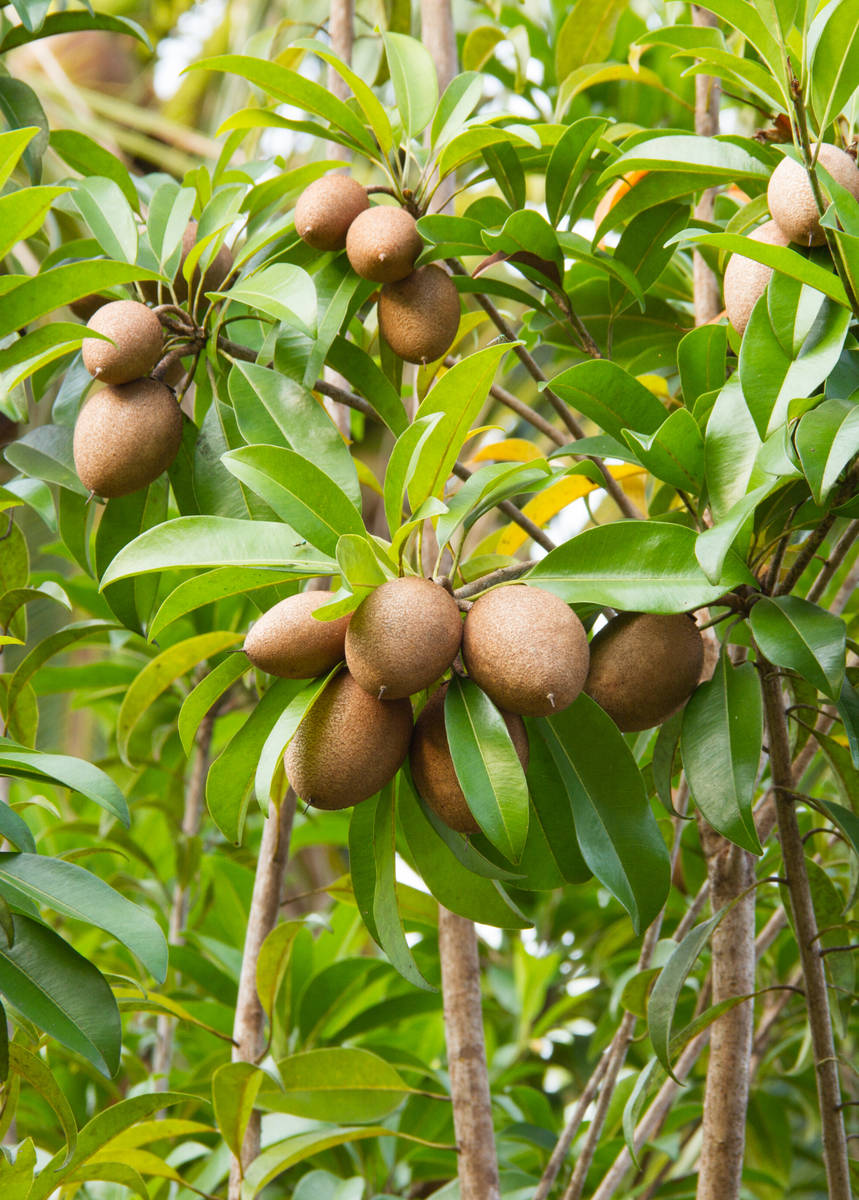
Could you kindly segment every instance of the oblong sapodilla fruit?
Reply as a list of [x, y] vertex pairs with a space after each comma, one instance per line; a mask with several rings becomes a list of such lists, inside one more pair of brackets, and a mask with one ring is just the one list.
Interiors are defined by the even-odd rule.
[[[474, 833], [479, 831], [479, 825], [472, 814], [458, 780], [449, 747], [444, 716], [444, 702], [448, 687], [446, 683], [435, 692], [421, 713], [416, 724], [410, 748], [410, 762], [413, 780], [418, 793], [431, 809], [451, 828], [462, 833]], [[529, 742], [524, 723], [519, 715], [501, 711], [503, 717], [523, 770], [527, 770], [529, 759]]]
[[423, 364], [441, 358], [448, 350], [456, 336], [460, 319], [460, 304], [458, 291], [450, 276], [439, 266], [432, 264], [420, 267], [398, 282], [385, 284], [381, 290], [378, 308], [379, 329], [386, 342], [400, 357], [409, 362]]
[[312, 614], [319, 607], [331, 601], [334, 593], [324, 590], [297, 593], [276, 604], [258, 619], [245, 639], [244, 650], [253, 665], [273, 675], [295, 679], [312, 678], [327, 672], [343, 659], [345, 634], [352, 614], [330, 621], [315, 620]]
[[[727, 315], [732, 326], [741, 337], [744, 332], [756, 302], [765, 292], [773, 272], [773, 268], [734, 252], [729, 261], [724, 275], [723, 292]], [[749, 236], [750, 240], [777, 246], [789, 246], [790, 239], [772, 219], [754, 230]]]
[[353, 220], [370, 205], [366, 189], [351, 176], [339, 174], [330, 174], [316, 180], [305, 188], [299, 197], [295, 207], [294, 219], [296, 231], [304, 242], [317, 249], [324, 251], [339, 250], [345, 248], [347, 232]]
[[567, 708], [582, 690], [588, 669], [588, 645], [585, 630], [575, 613], [557, 596], [540, 588], [525, 584], [515, 584], [494, 589], [478, 597], [466, 618], [463, 637], [463, 659], [469, 674], [500, 709], [529, 716], [548, 716]]
[[[824, 244], [825, 235], [820, 223], [818, 210], [805, 168], [786, 155], [771, 174], [767, 191], [767, 203], [772, 216], [789, 240], [804, 246]], [[819, 150], [818, 161], [840, 185], [848, 190], [859, 202], [859, 169], [854, 159], [844, 151], [832, 144], [822, 143]]]
[[641, 731], [662, 723], [685, 703], [699, 682], [704, 658], [704, 644], [695, 622], [685, 614], [667, 615], [624, 613], [614, 618], [592, 639], [590, 649], [590, 669], [584, 690], [609, 714], [622, 732]]
[[299, 727], [284, 756], [284, 768], [290, 784], [302, 800], [322, 809], [335, 810], [350, 807], [372, 796], [393, 777], [406, 758], [413, 729], [412, 709], [408, 700], [378, 701], [363, 690], [345, 669], [327, 687]]
[[161, 356], [163, 344], [163, 330], [157, 316], [146, 305], [134, 300], [119, 300], [103, 304], [90, 317], [86, 328], [109, 337], [111, 341], [85, 337], [82, 344], [83, 362], [89, 373], [107, 384], [122, 384], [149, 375]]
[[423, 242], [417, 231], [415, 219], [404, 209], [391, 205], [376, 205], [359, 214], [349, 226], [346, 239], [347, 256], [352, 267], [361, 278], [376, 282], [389, 283], [405, 278], [413, 269], [414, 263], [423, 248]]
[[153, 482], [173, 461], [181, 444], [183, 424], [181, 411], [171, 390], [162, 383], [151, 379], [139, 379], [125, 384], [105, 387], [90, 397], [80, 411], [74, 430], [73, 451], [76, 471], [83, 485], [100, 497], [113, 498], [126, 495]]
[[441, 585], [420, 577], [406, 576], [381, 583], [356, 609], [346, 633], [345, 650], [347, 666], [355, 679], [369, 694], [391, 700], [408, 696], [434, 683], [452, 663], [459, 649], [462, 636], [462, 621], [456, 601]]

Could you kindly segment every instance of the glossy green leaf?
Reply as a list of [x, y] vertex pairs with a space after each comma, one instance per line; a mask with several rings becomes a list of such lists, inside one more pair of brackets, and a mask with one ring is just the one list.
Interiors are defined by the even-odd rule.
[[552, 223], [557, 226], [569, 211], [575, 193], [588, 166], [599, 138], [606, 127], [605, 119], [598, 117], [584, 117], [572, 123], [553, 147], [546, 171], [545, 186], [547, 212]]
[[683, 490], [697, 495], [702, 485], [705, 467], [704, 439], [696, 421], [687, 408], [673, 410], [656, 431], [648, 435], [643, 435], [632, 430], [625, 430], [624, 435], [637, 457], [653, 476]]
[[56, 1116], [66, 1140], [67, 1154], [72, 1155], [75, 1149], [78, 1130], [74, 1112], [51, 1069], [39, 1056], [19, 1044], [12, 1043], [7, 1046], [8, 1066], [12, 1073], [19, 1076], [46, 1101]]
[[[529, 760], [527, 776], [532, 802], [532, 810], [529, 823], [529, 840], [541, 838], [546, 848], [545, 852], [554, 861], [560, 879], [570, 883], [581, 883], [591, 878], [593, 872], [583, 858], [576, 834], [574, 816], [564, 780], [549, 748], [547, 739], [555, 736], [546, 729], [542, 720], [529, 719], [526, 723], [529, 740]], [[528, 859], [528, 847], [527, 842], [521, 865], [526, 866]]]
[[833, 700], [838, 700], [844, 676], [846, 627], [841, 619], [805, 599], [790, 595], [773, 598], [763, 597], [752, 608], [750, 622], [752, 633], [762, 653], [776, 666], [796, 671], [811, 684]]
[[0, 741], [0, 772], [10, 775], [50, 780], [81, 794], [118, 819], [128, 828], [129, 822], [128, 808], [124, 796], [112, 779], [97, 767], [80, 758], [43, 752], [20, 746], [3, 737]]
[[[74, 11], [50, 13], [36, 25], [26, 22], [8, 29], [0, 42], [0, 55], [16, 47], [34, 41], [33, 32], [39, 38], [90, 30], [100, 30], [132, 36], [151, 51], [151, 44], [145, 32], [137, 22], [125, 17], [102, 13]], [[19, 4], [18, 8], [34, 7], [46, 12], [51, 5], [44, 0], [40, 0], [36, 6]]]
[[0, 197], [0, 257], [5, 257], [18, 242], [27, 238], [40, 229], [55, 199], [66, 192], [68, 188], [58, 187], [35, 187]]
[[734, 668], [726, 654], [722, 654], [712, 679], [700, 685], [687, 703], [683, 718], [680, 743], [683, 763], [693, 800], [711, 825], [725, 837], [755, 854], [762, 853], [752, 813], [752, 808], [763, 740], [763, 715], [760, 685], [755, 668], [749, 662]]
[[272, 1020], [278, 995], [287, 973], [291, 959], [293, 944], [296, 936], [304, 927], [301, 921], [281, 921], [269, 932], [262, 943], [257, 960], [256, 973], [256, 986], [261, 1005], [267, 1016]]
[[629, 149], [621, 153], [604, 171], [601, 181], [606, 181], [634, 170], [664, 171], [681, 170], [693, 175], [699, 174], [714, 182], [721, 180], [732, 182], [744, 179], [766, 180], [772, 169], [757, 154], [753, 154], [736, 140], [725, 136], [705, 137], [688, 134], [667, 134], [638, 141]]
[[134, 215], [126, 197], [117, 182], [109, 178], [91, 175], [78, 183], [73, 194], [73, 199], [78, 210], [107, 256], [120, 262], [135, 263], [137, 259], [138, 233]]
[[856, 64], [859, 59], [859, 0], [838, 0], [825, 6], [816, 19], [808, 40], [813, 47], [809, 76], [813, 104], [822, 130], [846, 107], [857, 86]]
[[247, 1128], [261, 1084], [266, 1077], [263, 1071], [252, 1063], [239, 1061], [224, 1064], [217, 1069], [212, 1077], [212, 1099], [216, 1122], [223, 1138], [236, 1158], [240, 1157]]
[[200, 724], [204, 717], [229, 689], [249, 670], [250, 666], [246, 655], [241, 651], [229, 656], [203, 678], [184, 700], [179, 712], [177, 727], [186, 755], [190, 756], [194, 747], [195, 737]]
[[245, 595], [286, 582], [292, 578], [291, 570], [280, 571], [275, 568], [234, 566], [230, 565], [204, 571], [180, 583], [167, 595], [147, 628], [147, 635], [150, 642], [155, 641], [163, 630], [176, 620], [201, 607], [231, 596]]
[[27, 431], [24, 435], [6, 448], [4, 452], [8, 462], [23, 473], [57, 484], [74, 492], [83, 497], [87, 495], [87, 490], [80, 482], [74, 469], [72, 453], [72, 429], [57, 425], [43, 425]]
[[716, 399], [708, 420], [705, 435], [705, 456], [708, 491], [714, 521], [718, 523], [726, 518], [734, 506], [745, 499], [754, 478], [757, 459], [761, 443], [754, 421], [735, 374], [722, 389]]
[[390, 121], [386, 111], [369, 86], [345, 63], [334, 54], [325, 43], [310, 38], [293, 41], [290, 46], [295, 49], [310, 50], [330, 65], [346, 83], [352, 92], [377, 140], [382, 153], [387, 155], [393, 147], [393, 134]]
[[[454, 76], [443, 93], [432, 121], [431, 132], [431, 144], [434, 149], [443, 145], [459, 132], [481, 99], [483, 88], [483, 81], [477, 70], [467, 69], [460, 74]], [[463, 50], [463, 64], [468, 66], [465, 50]]]
[[157, 278], [157, 274], [144, 268], [113, 261], [92, 261], [55, 267], [28, 279], [0, 295], [0, 337], [4, 337], [74, 300], [115, 285], [133, 281]]
[[585, 64], [602, 63], [608, 58], [611, 51], [617, 24], [626, 7], [625, 0], [575, 0], [567, 12], [558, 34], [555, 55], [556, 78], [562, 83], [572, 71]]
[[27, 147], [41, 130], [36, 126], [20, 128], [14, 128], [0, 133], [0, 187], [5, 184]]
[[113, 154], [88, 135], [74, 129], [53, 129], [50, 135], [50, 146], [68, 166], [84, 176], [99, 176], [114, 180], [131, 207], [137, 210], [139, 206], [139, 199], [130, 175], [123, 163]]
[[551, 387], [576, 410], [593, 421], [606, 433], [623, 442], [623, 429], [630, 429], [645, 434], [654, 434], [666, 420], [666, 410], [658, 399], [642, 384], [620, 366], [608, 359], [585, 361], [562, 372], [551, 380]]
[[726, 557], [743, 530], [748, 530], [756, 509], [780, 483], [770, 477], [769, 481], [754, 489], [735, 503], [722, 517], [719, 521], [699, 534], [695, 546], [696, 557], [707, 578], [715, 583], [721, 578]]
[[283, 1096], [278, 1098], [278, 1108], [309, 1119], [332, 1121], [338, 1123], [376, 1121], [391, 1113], [406, 1097], [410, 1090], [394, 1067], [378, 1056], [362, 1049], [333, 1047], [298, 1053], [280, 1061], [278, 1065], [283, 1086]]
[[823, 506], [846, 464], [859, 452], [859, 392], [848, 400], [836, 399], [825, 400], [801, 418], [794, 435], [796, 449], [816, 503]]
[[338, 336], [332, 343], [327, 356], [328, 364], [347, 379], [365, 397], [382, 420], [395, 435], [399, 436], [408, 426], [408, 421], [400, 394], [369, 354], [354, 343]]
[[718, 250], [736, 253], [773, 268], [782, 275], [813, 288], [840, 304], [846, 304], [846, 294], [838, 276], [832, 271], [792, 249], [757, 241], [736, 233], [715, 233], [692, 228], [673, 238], [676, 243], [690, 241], [698, 245], [711, 246]]
[[648, 801], [641, 774], [624, 739], [612, 720], [584, 693], [562, 713], [544, 720], [542, 734], [564, 783], [581, 852], [589, 868], [629, 912], [637, 932], [647, 927], [662, 907], [670, 885], [669, 855]]
[[403, 521], [406, 492], [420, 461], [425, 444], [444, 416], [440, 413], [433, 413], [423, 417], [417, 417], [398, 438], [388, 458], [383, 488], [385, 512], [389, 531], [392, 536], [400, 529]]
[[21, 816], [5, 802], [0, 802], [0, 836], [8, 841], [14, 848], [27, 853], [36, 853], [36, 847], [32, 832]]
[[678, 345], [677, 358], [684, 404], [690, 409], [702, 394], [719, 389], [725, 383], [726, 369], [727, 329], [720, 325], [707, 324], [698, 327], [684, 336]]
[[435, 65], [427, 48], [419, 41], [404, 34], [389, 32], [383, 34], [387, 60], [396, 100], [396, 106], [406, 137], [413, 137], [422, 132], [434, 115], [438, 101], [438, 81]]
[[340, 670], [339, 664], [323, 678], [311, 681], [294, 695], [274, 724], [263, 745], [255, 775], [255, 794], [264, 813], [268, 812], [275, 776], [284, 754], [300, 725], [324, 691], [327, 685]]
[[261, 268], [230, 287], [230, 299], [247, 305], [288, 325], [294, 325], [310, 335], [315, 329], [317, 303], [315, 290], [312, 279], [303, 269], [288, 263], [277, 263]]

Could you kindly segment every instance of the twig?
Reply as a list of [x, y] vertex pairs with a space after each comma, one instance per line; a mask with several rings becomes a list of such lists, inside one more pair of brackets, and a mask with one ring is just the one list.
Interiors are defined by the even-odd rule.
[[859, 535], [859, 520], [854, 520], [848, 526], [830, 553], [820, 573], [812, 586], [809, 590], [806, 597], [809, 601], [817, 602], [821, 597]]
[[517, 563], [508, 567], [500, 568], [455, 590], [454, 594], [456, 598], [464, 600], [497, 585], [513, 581], [531, 569], [536, 563], [529, 561]]
[[775, 595], [786, 595], [792, 590], [809, 564], [813, 559], [835, 521], [835, 516], [833, 512], [829, 512], [806, 539], [798, 553], [791, 567], [781, 582], [774, 590]]
[[[548, 551], [556, 549], [556, 543], [538, 526], [527, 517], [510, 500], [501, 500], [496, 506], [500, 511], [505, 513], [512, 521], [523, 529], [531, 538]], [[462, 464], [457, 462], [452, 469], [452, 474], [465, 481], [472, 477], [472, 472]]]
[[324, 379], [317, 379], [314, 385], [313, 390], [363, 414], [378, 419], [377, 415], [370, 404], [363, 398]]
[[[529, 405], [501, 386], [494, 384], [490, 388], [490, 395], [516, 413], [523, 419], [548, 437], [559, 447], [567, 445], [567, 439], [553, 426], [538, 413], [534, 412]], [[449, 368], [455, 366], [458, 360], [449, 354], [444, 361], [444, 365]]]

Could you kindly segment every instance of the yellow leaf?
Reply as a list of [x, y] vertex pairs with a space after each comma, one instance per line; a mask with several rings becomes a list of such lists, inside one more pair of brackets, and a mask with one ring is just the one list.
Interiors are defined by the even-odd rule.
[[496, 425], [484, 425], [482, 426], [471, 429], [466, 436], [465, 441], [466, 442], [484, 433], [489, 432], [498, 431], [503, 432], [503, 427]]
[[637, 381], [645, 387], [653, 394], [659, 398], [669, 398], [670, 394], [665, 377], [654, 374], [641, 374], [636, 377]]
[[530, 441], [520, 438], [510, 438], [481, 447], [473, 456], [474, 462], [491, 461], [526, 462], [542, 457], [540, 450]]
[[372, 470], [364, 461], [355, 456], [354, 461], [359, 482], [366, 486], [379, 495], [383, 496], [383, 490]]

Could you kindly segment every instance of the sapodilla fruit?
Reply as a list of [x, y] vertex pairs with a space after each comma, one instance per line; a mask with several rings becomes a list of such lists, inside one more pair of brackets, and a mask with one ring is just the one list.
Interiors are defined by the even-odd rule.
[[441, 585], [420, 577], [406, 576], [381, 583], [356, 609], [346, 632], [345, 645], [346, 663], [357, 683], [371, 695], [387, 700], [406, 697], [434, 683], [452, 663], [460, 647], [462, 635], [462, 621], [456, 601]]
[[423, 247], [423, 242], [417, 231], [415, 219], [404, 209], [390, 205], [376, 205], [359, 214], [349, 226], [346, 239], [346, 252], [351, 266], [360, 277], [374, 282], [391, 283], [405, 278], [413, 270], [414, 264]]
[[395, 353], [408, 362], [422, 364], [441, 358], [450, 347], [456, 336], [460, 319], [459, 294], [453, 281], [441, 267], [431, 264], [420, 267], [398, 282], [385, 284], [381, 290], [378, 308], [379, 329], [382, 336]]
[[406, 758], [413, 729], [412, 709], [408, 699], [380, 701], [369, 695], [354, 680], [349, 672], [344, 670], [327, 687], [300, 725], [284, 756], [284, 767], [288, 780], [300, 799], [322, 809], [337, 810], [353, 806], [373, 795], [393, 777]]
[[[805, 167], [785, 155], [771, 175], [767, 191], [767, 200], [770, 213], [789, 240], [804, 246], [824, 244], [825, 234], [820, 224], [819, 214]], [[819, 147], [818, 161], [834, 179], [859, 201], [859, 168], [852, 157], [836, 146], [825, 143]]]
[[311, 678], [329, 671], [344, 658], [345, 633], [352, 614], [330, 621], [316, 620], [312, 614], [316, 609], [332, 600], [333, 592], [321, 590], [299, 593], [284, 599], [262, 615], [252, 628], [244, 643], [244, 650], [253, 665], [275, 676], [294, 679]]
[[601, 706], [623, 732], [641, 731], [661, 724], [684, 704], [699, 682], [704, 658], [704, 644], [694, 620], [684, 614], [664, 615], [625, 613], [614, 618], [592, 639], [590, 649], [590, 669], [584, 691]]
[[120, 300], [103, 304], [89, 319], [87, 328], [112, 340], [85, 338], [82, 344], [83, 362], [90, 374], [107, 384], [122, 384], [149, 375], [161, 356], [163, 344], [163, 330], [158, 318], [146, 305], [134, 300]]
[[106, 498], [115, 498], [129, 494], [153, 482], [173, 461], [181, 444], [183, 424], [181, 412], [172, 391], [162, 383], [151, 379], [140, 379], [127, 383], [103, 388], [87, 400], [80, 412], [74, 429], [73, 452], [76, 471], [83, 485], [97, 495]]
[[[448, 686], [446, 683], [435, 692], [421, 713], [416, 724], [410, 748], [410, 763], [413, 780], [418, 793], [430, 808], [453, 830], [466, 834], [478, 832], [479, 826], [470, 809], [458, 780], [449, 747], [444, 716], [444, 702]], [[529, 744], [524, 722], [517, 714], [501, 712], [523, 770], [527, 770], [529, 758]]]
[[587, 636], [579, 619], [559, 597], [538, 587], [525, 584], [516, 584], [497, 588], [478, 597], [466, 618], [463, 636], [463, 660], [470, 676], [494, 702], [499, 709], [530, 716], [547, 716], [560, 712], [571, 704], [580, 693], [587, 675], [589, 658]]
[[351, 224], [359, 214], [369, 208], [369, 200], [365, 188], [349, 175], [331, 174], [314, 181], [301, 193], [296, 204], [294, 218], [296, 230], [302, 240], [313, 248], [323, 251], [341, 250], [345, 247], [347, 232]]
[[[724, 276], [723, 289], [726, 312], [731, 325], [739, 335], [743, 335], [756, 302], [765, 292], [773, 272], [772, 268], [735, 252], [728, 263]], [[751, 240], [777, 246], [789, 246], [790, 239], [775, 221], [771, 220], [754, 230], [749, 236]]]

